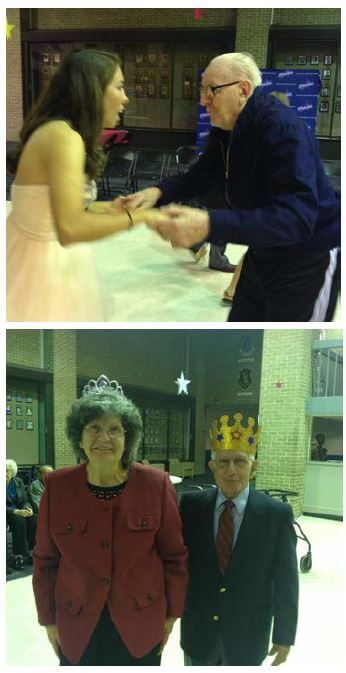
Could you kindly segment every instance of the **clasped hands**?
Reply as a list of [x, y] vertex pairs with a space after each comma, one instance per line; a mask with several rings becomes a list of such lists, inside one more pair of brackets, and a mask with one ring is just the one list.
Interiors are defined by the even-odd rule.
[[207, 211], [196, 208], [174, 204], [170, 204], [154, 210], [152, 210], [161, 195], [161, 191], [157, 188], [153, 187], [141, 191], [131, 195], [120, 197], [113, 202], [112, 206], [118, 210], [139, 209], [152, 209], [147, 213], [143, 213], [143, 220], [150, 228], [154, 230], [164, 239], [171, 242], [172, 247], [181, 248], [189, 248], [194, 244], [202, 242], [208, 237], [210, 226], [209, 215]]

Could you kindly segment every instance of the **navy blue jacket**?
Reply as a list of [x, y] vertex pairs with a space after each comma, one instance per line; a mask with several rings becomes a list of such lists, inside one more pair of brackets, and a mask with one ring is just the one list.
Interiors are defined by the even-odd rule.
[[[211, 242], [223, 241], [246, 245], [259, 251], [290, 246], [292, 251], [310, 250], [327, 251], [340, 245], [340, 200], [325, 173], [319, 154], [317, 141], [304, 122], [297, 117], [294, 111], [258, 87], [248, 101], [237, 121], [232, 134], [215, 127], [211, 130], [206, 150], [186, 174], [165, 180], [158, 185], [164, 194], [159, 204], [181, 201], [197, 196], [203, 196], [210, 191], [219, 190], [220, 204], [217, 209], [209, 209], [211, 228], [209, 238]], [[226, 177], [227, 151], [229, 146], [228, 178]]]
[[181, 626], [181, 643], [185, 653], [203, 661], [215, 645], [218, 635], [222, 634], [228, 665], [248, 666], [260, 665], [267, 655], [271, 628], [273, 622], [272, 643], [288, 646], [294, 644], [297, 624], [298, 604], [298, 577], [296, 551], [296, 535], [292, 524], [293, 518], [291, 506], [250, 489], [249, 496], [239, 534], [224, 576], [220, 575], [213, 532], [213, 519], [217, 489], [182, 494], [180, 504], [183, 526], [184, 540], [189, 550], [189, 586]]

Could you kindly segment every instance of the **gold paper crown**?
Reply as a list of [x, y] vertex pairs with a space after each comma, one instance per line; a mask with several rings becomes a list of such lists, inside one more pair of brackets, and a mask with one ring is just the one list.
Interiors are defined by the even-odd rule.
[[243, 418], [242, 414], [238, 412], [234, 416], [235, 421], [233, 425], [228, 425], [229, 416], [225, 415], [220, 417], [220, 426], [218, 426], [218, 421], [214, 420], [211, 425], [210, 433], [212, 448], [213, 451], [222, 451], [227, 450], [244, 452], [251, 455], [255, 455], [257, 450], [258, 440], [260, 428], [254, 431], [255, 421], [252, 417], [248, 417], [248, 428], [242, 426], [241, 422]]

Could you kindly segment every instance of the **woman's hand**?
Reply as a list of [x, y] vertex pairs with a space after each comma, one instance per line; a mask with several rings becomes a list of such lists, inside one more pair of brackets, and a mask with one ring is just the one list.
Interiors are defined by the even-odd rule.
[[163, 227], [167, 221], [167, 217], [160, 209], [154, 208], [144, 210], [140, 209], [131, 213], [133, 217], [135, 215], [137, 222], [142, 222], [146, 224], [150, 228], [160, 233], [160, 227]]
[[58, 630], [56, 625], [54, 623], [53, 625], [49, 625], [45, 626], [47, 633], [48, 638], [55, 652], [58, 657], [60, 656], [61, 646]]
[[164, 638], [161, 645], [158, 655], [161, 655], [164, 648], [167, 643], [169, 636], [171, 633], [175, 622], [177, 618], [175, 617], [167, 617], [164, 624]]
[[124, 209], [128, 210], [141, 209], [145, 209], [152, 208], [162, 196], [162, 193], [160, 189], [156, 187], [151, 187], [140, 191], [126, 196], [122, 196], [114, 200], [113, 203], [118, 210], [120, 206]]

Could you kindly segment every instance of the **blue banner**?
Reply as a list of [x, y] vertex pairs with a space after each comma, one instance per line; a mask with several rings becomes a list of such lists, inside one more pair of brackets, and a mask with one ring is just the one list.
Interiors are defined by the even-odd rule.
[[[320, 73], [318, 69], [305, 70], [289, 69], [262, 69], [262, 87], [267, 93], [278, 92], [285, 94], [288, 98], [290, 103], [290, 107], [295, 111], [298, 117], [304, 121], [314, 134], [315, 133], [318, 101], [321, 86]], [[211, 126], [209, 116], [204, 106], [199, 103], [198, 108], [197, 133], [196, 144], [200, 152], [205, 145]]]

